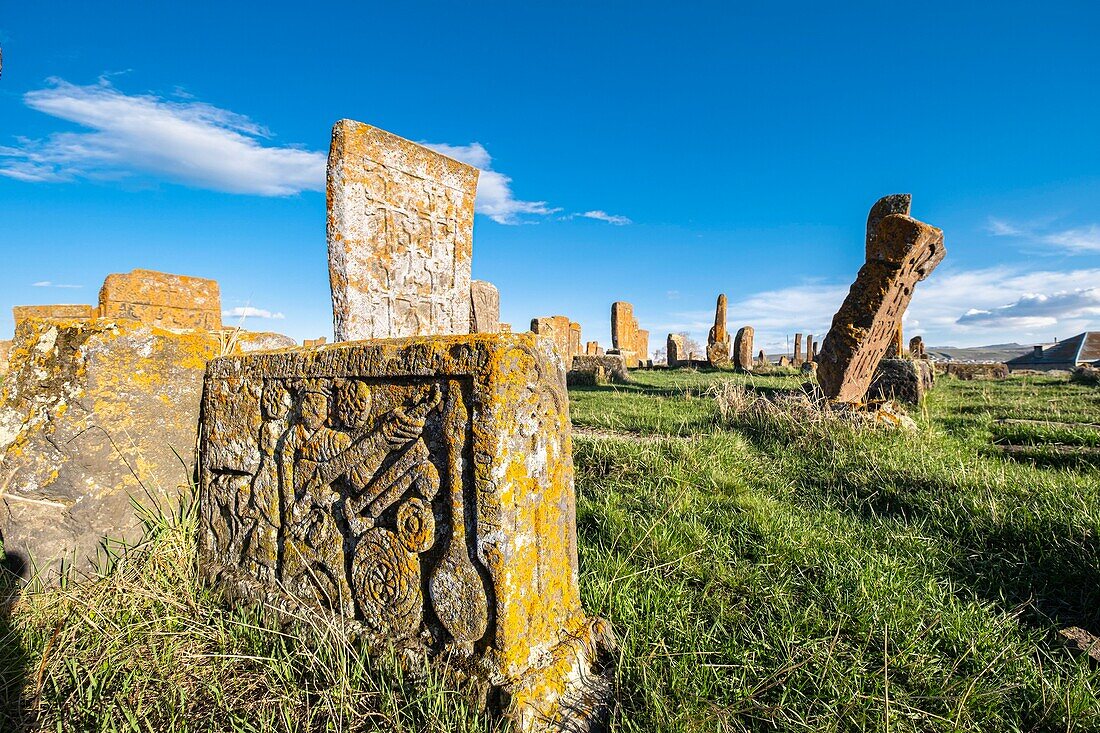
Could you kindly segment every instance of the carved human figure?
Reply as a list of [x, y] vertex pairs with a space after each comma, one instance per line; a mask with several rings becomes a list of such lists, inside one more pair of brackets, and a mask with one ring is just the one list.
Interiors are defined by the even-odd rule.
[[279, 530], [282, 523], [279, 478], [279, 455], [281, 440], [285, 432], [285, 420], [292, 404], [291, 394], [277, 381], [271, 380], [264, 385], [260, 403], [262, 422], [259, 435], [259, 465], [251, 484], [251, 506], [255, 524], [253, 532], [252, 549], [248, 556], [257, 565], [256, 572], [260, 577], [274, 579], [277, 570]]

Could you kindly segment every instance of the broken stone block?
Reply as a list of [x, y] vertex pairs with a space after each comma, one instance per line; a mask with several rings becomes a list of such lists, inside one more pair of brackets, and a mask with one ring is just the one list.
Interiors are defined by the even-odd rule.
[[500, 301], [499, 290], [490, 282], [478, 280], [471, 280], [471, 302], [470, 333], [499, 333]]
[[780, 357], [778, 362], [778, 366], [783, 367], [790, 366], [791, 363], [789, 358], [784, 355]]
[[34, 319], [56, 321], [77, 321], [86, 320], [97, 317], [98, 311], [96, 307], [90, 305], [56, 304], [54, 305], [22, 306], [13, 307], [13, 317], [16, 329], [25, 321], [29, 319]]
[[262, 332], [246, 331], [242, 329], [235, 329], [223, 333], [223, 343], [230, 347], [222, 349], [223, 353], [248, 353], [253, 352], [297, 347], [297, 343], [291, 338], [274, 332]]
[[742, 371], [749, 372], [753, 371], [753, 347], [754, 329], [750, 325], [740, 328], [735, 337], [733, 349], [734, 354], [733, 359], [735, 368]]
[[668, 367], [672, 368], [677, 367], [686, 362], [690, 359], [687, 349], [685, 337], [681, 334], [668, 334], [666, 340], [666, 360]]
[[328, 163], [328, 252], [336, 341], [437, 334], [466, 334], [470, 329], [472, 231], [478, 170], [397, 136], [362, 123], [344, 119], [334, 125]]
[[610, 381], [614, 383], [625, 384], [633, 382], [630, 376], [622, 356], [609, 354], [595, 356], [579, 355], [573, 359], [571, 372], [591, 372], [601, 368], [606, 372]]
[[730, 365], [730, 340], [727, 325], [727, 298], [725, 294], [720, 294], [717, 299], [714, 323], [708, 334], [707, 357], [710, 366], [717, 368], [723, 368]]
[[606, 367], [597, 365], [591, 368], [579, 369], [571, 369], [567, 374], [567, 384], [569, 387], [580, 386], [605, 386], [612, 382], [611, 376]]
[[386, 340], [215, 359], [206, 372], [200, 441], [199, 554], [201, 571], [230, 597], [304, 615], [327, 612], [343, 619], [372, 648], [393, 647], [444, 661], [492, 687], [491, 704], [500, 703], [522, 732], [584, 725], [587, 707], [600, 692], [598, 658], [611, 641], [605, 623], [587, 616], [580, 604], [570, 423], [564, 371], [550, 341], [526, 333]]
[[915, 359], [927, 359], [927, 353], [921, 336], [915, 336], [909, 340], [909, 348], [910, 356]]
[[315, 339], [305, 339], [303, 342], [303, 347], [311, 348], [323, 345], [326, 343], [326, 337], [322, 336]]
[[585, 350], [585, 355], [592, 356], [596, 356], [603, 355], [603, 350], [597, 341], [588, 341]]
[[901, 358], [884, 358], [880, 361], [866, 395], [871, 400], [893, 400], [914, 405], [919, 404], [927, 392], [934, 384], [934, 370], [930, 362], [923, 360], [916, 360]]
[[[872, 209], [868, 224], [867, 261], [860, 270], [843, 304], [834, 317], [831, 328], [821, 348], [819, 378], [822, 389], [828, 398], [841, 402], [861, 402], [866, 394], [879, 361], [883, 358], [891, 341], [897, 337], [898, 325], [911, 299], [916, 284], [927, 277], [943, 259], [945, 254], [942, 231], [908, 216], [908, 195], [896, 195], [879, 201]], [[876, 219], [873, 228], [871, 220], [884, 208], [891, 212]], [[903, 203], [904, 211], [897, 210]]]
[[108, 274], [100, 291], [98, 315], [105, 318], [123, 318], [135, 320], [160, 328], [174, 330], [219, 330], [222, 326], [222, 318], [219, 286], [216, 280], [164, 273], [150, 270], [136, 269], [128, 273]]
[[0, 400], [0, 530], [7, 566], [26, 578], [37, 572], [47, 585], [58, 581], [64, 565], [84, 573], [104, 554], [101, 546], [112, 541], [136, 542], [142, 535], [141, 517], [132, 504], [136, 501], [152, 510], [172, 510], [190, 481], [203, 373], [206, 362], [223, 351], [221, 333], [169, 331], [133, 320], [103, 318], [56, 323], [46, 319], [29, 319], [18, 327]]

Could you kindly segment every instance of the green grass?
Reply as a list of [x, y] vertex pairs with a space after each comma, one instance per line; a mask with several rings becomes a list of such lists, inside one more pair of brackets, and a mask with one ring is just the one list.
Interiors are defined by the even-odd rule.
[[[798, 375], [742, 376], [719, 372], [640, 371], [632, 385], [571, 390], [578, 505], [582, 595], [587, 609], [610, 620], [619, 638], [617, 731], [1075, 731], [1100, 730], [1100, 668], [1069, 649], [1057, 631], [1075, 625], [1100, 636], [1100, 467], [1072, 457], [1050, 460], [1005, 455], [997, 444], [1095, 446], [1088, 428], [1002, 423], [1023, 418], [1066, 423], [1100, 422], [1100, 389], [1042, 376], [983, 383], [942, 378], [922, 409], [910, 411], [919, 426], [915, 433], [860, 429], [807, 408], [778, 410], [750, 400], [723, 414], [710, 388], [725, 381], [773, 398], [802, 384]], [[489, 728], [446, 679], [412, 679], [391, 660], [367, 658], [342, 642], [337, 630], [307, 623], [293, 635], [281, 635], [259, 618], [221, 608], [198, 583], [189, 556], [193, 519], [155, 526], [148, 551], [92, 587], [23, 598], [0, 634], [0, 704], [45, 730], [419, 730], [463, 731]]]

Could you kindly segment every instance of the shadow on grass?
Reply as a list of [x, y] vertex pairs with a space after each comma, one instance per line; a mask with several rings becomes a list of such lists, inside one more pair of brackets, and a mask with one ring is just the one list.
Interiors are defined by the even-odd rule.
[[19, 573], [22, 569], [17, 558], [9, 557], [0, 560], [0, 730], [16, 733], [31, 727], [31, 715], [24, 694], [31, 672], [32, 658], [11, 618], [11, 612], [20, 595], [21, 583]]
[[835, 473], [827, 483], [815, 484], [812, 488], [829, 496], [835, 504], [867, 520], [880, 521], [885, 517], [921, 526], [921, 533], [936, 532], [950, 544], [951, 551], [946, 568], [951, 578], [1008, 613], [1022, 607], [1021, 620], [1047, 632], [1052, 624], [1059, 628], [1076, 625], [1100, 636], [1100, 544], [1094, 534], [1059, 518], [1030, 516], [1026, 524], [1000, 522], [989, 515], [951, 506], [944, 495], [957, 489], [921, 477], [898, 475], [889, 480], [890, 487], [869, 486], [848, 480], [845, 473]]

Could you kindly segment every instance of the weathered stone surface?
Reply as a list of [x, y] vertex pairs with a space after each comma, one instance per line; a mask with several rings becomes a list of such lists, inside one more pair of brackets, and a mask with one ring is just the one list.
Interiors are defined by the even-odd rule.
[[561, 357], [567, 371], [571, 368], [574, 358], [580, 354], [580, 326], [565, 316], [556, 316], [536, 318], [531, 320], [531, 330], [534, 334], [551, 339]]
[[303, 347], [311, 348], [323, 345], [326, 343], [327, 338], [323, 336], [315, 339], [305, 339], [303, 342]]
[[512, 327], [510, 323], [501, 322], [499, 325], [498, 330], [499, 333], [512, 333]]
[[[910, 217], [905, 213], [889, 213], [878, 218], [867, 244], [868, 260], [861, 269], [844, 302], [834, 318], [819, 357], [819, 380], [826, 397], [842, 402], [859, 402], [863, 400], [878, 364], [892, 339], [896, 338], [897, 328], [912, 296], [916, 283], [926, 278], [942, 260], [945, 253], [942, 231]], [[872, 209], [872, 217], [876, 215], [876, 208], [894, 209], [902, 204], [879, 201]]]
[[904, 356], [903, 340], [903, 324], [899, 321], [896, 325], [894, 332], [887, 345], [884, 357], [888, 359], [901, 358]]
[[571, 387], [578, 386], [604, 386], [610, 384], [612, 380], [611, 376], [606, 367], [598, 365], [592, 367], [580, 369], [575, 368], [570, 370], [567, 374], [567, 385]]
[[757, 362], [759, 366], [768, 366], [770, 363], [766, 354], [762, 348], [758, 353], [757, 358]]
[[784, 355], [780, 357], [778, 362], [778, 366], [782, 367], [786, 367], [791, 365], [791, 361], [787, 356]]
[[150, 270], [136, 269], [128, 273], [108, 274], [100, 291], [98, 315], [105, 318], [127, 318], [160, 328], [175, 330], [219, 330], [222, 326], [222, 318], [219, 285], [215, 280], [165, 273]]
[[714, 323], [708, 334], [707, 353], [708, 362], [712, 367], [721, 368], [729, 366], [730, 360], [730, 340], [727, 325], [727, 296], [720, 293], [717, 299]]
[[633, 306], [629, 303], [622, 301], [617, 301], [612, 304], [611, 312], [613, 349], [607, 352], [622, 356], [627, 366], [631, 368], [639, 367], [648, 357], [648, 345], [649, 331], [638, 329], [638, 323], [633, 314]]
[[597, 341], [588, 341], [585, 350], [585, 355], [592, 356], [596, 356], [603, 355], [603, 350]]
[[392, 644], [442, 658], [501, 691], [488, 699], [504, 700], [520, 731], [544, 730], [561, 721], [589, 685], [606, 626], [586, 616], [580, 604], [570, 424], [564, 372], [550, 342], [529, 334], [452, 336], [357, 343], [213, 360], [206, 373], [200, 446], [200, 565], [213, 582], [233, 596], [304, 614], [325, 610], [354, 621], [367, 642]]
[[804, 361], [800, 367], [800, 373], [804, 375], [817, 377], [818, 369], [818, 364], [813, 361]]
[[795, 365], [799, 365], [803, 362], [802, 349], [802, 341], [803, 335], [796, 332], [794, 342], [793, 362]]
[[478, 280], [471, 280], [471, 302], [470, 333], [497, 333], [500, 329], [500, 298], [498, 289], [490, 282]]
[[443, 334], [466, 334], [469, 330], [473, 212], [478, 174], [477, 169], [379, 129], [351, 120], [341, 120], [334, 125], [328, 163], [328, 250], [336, 341]]
[[900, 358], [884, 358], [879, 363], [867, 392], [868, 400], [895, 400], [909, 404], [919, 404], [928, 390], [934, 385], [934, 371], [929, 361]]
[[237, 329], [223, 334], [222, 341], [229, 348], [223, 348], [221, 353], [248, 353], [256, 351], [262, 351], [297, 347], [296, 343], [292, 338], [273, 332], [256, 332]]
[[914, 336], [909, 343], [909, 351], [911, 358], [918, 359], [927, 359], [927, 354], [922, 336]]
[[0, 340], [0, 377], [7, 373], [9, 366], [9, 355], [12, 343], [11, 340]]
[[667, 365], [671, 368], [680, 366], [690, 360], [690, 356], [687, 352], [686, 341], [685, 337], [681, 334], [677, 334], [669, 333], [666, 339], [666, 357]]
[[754, 329], [750, 326], [744, 326], [738, 331], [734, 340], [733, 355], [734, 366], [739, 370], [749, 372], [753, 370], [753, 347]]
[[975, 380], [990, 379], [994, 380], [1005, 379], [1009, 376], [1009, 370], [1006, 363], [980, 363], [948, 362], [938, 365], [941, 373], [953, 376], [962, 380]]
[[13, 343], [10, 368], [0, 393], [0, 533], [8, 564], [27, 577], [36, 568], [45, 583], [56, 582], [63, 562], [79, 572], [88, 570], [106, 538], [131, 542], [141, 537], [141, 523], [131, 501], [170, 509], [177, 503], [180, 488], [188, 484], [191, 470], [179, 460], [193, 460], [203, 370], [207, 361], [225, 348], [221, 333], [169, 331], [128, 319], [96, 319], [60, 323], [33, 319], [21, 323]]
[[41, 319], [55, 321], [72, 321], [87, 320], [98, 316], [98, 310], [95, 306], [78, 304], [56, 304], [54, 305], [19, 306], [12, 307], [13, 317], [16, 329], [25, 321], [29, 319]]
[[815, 361], [817, 356], [816, 351], [817, 346], [816, 345], [813, 334], [808, 334], [806, 341], [806, 361]]
[[612, 382], [622, 384], [631, 383], [632, 381], [622, 356], [618, 355], [605, 354], [596, 356], [580, 355], [573, 359], [571, 372], [592, 372], [598, 369], [604, 370]]

